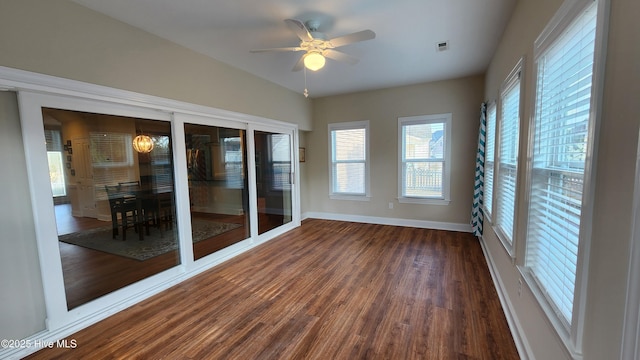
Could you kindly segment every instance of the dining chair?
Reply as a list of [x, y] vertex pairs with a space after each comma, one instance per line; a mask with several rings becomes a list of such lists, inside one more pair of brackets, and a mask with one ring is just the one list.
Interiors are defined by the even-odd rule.
[[133, 227], [136, 232], [137, 205], [135, 200], [132, 201], [127, 194], [123, 192], [120, 185], [105, 185], [105, 189], [109, 202], [111, 214], [113, 238], [114, 240], [119, 233], [119, 228], [122, 227], [122, 240], [126, 241], [126, 231], [128, 227]]
[[175, 210], [173, 195], [170, 191], [166, 193], [161, 193], [157, 194], [157, 219], [158, 223], [157, 225], [161, 232], [161, 238], [164, 234], [162, 228], [164, 224], [164, 231], [168, 230], [173, 229], [174, 216]]

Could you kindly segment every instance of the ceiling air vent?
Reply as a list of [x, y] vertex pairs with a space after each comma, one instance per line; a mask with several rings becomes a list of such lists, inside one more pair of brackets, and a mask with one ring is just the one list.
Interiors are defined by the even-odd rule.
[[437, 51], [444, 51], [449, 49], [449, 42], [447, 41], [441, 41], [443, 42], [438, 42], [436, 43], [436, 47]]

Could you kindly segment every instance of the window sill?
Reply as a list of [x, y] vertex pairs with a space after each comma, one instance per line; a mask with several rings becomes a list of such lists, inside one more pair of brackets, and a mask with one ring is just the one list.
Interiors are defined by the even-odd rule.
[[399, 197], [398, 200], [399, 203], [417, 204], [434, 205], [447, 205], [451, 204], [449, 199], [429, 198], [421, 198], [403, 197]]
[[492, 217], [492, 213], [486, 209], [487, 208], [483, 206], [482, 208], [483, 218], [484, 216], [484, 221], [487, 222], [487, 221], [492, 224], [493, 224]]
[[371, 197], [366, 195], [348, 195], [334, 194], [330, 194], [330, 199], [335, 200], [340, 200], [361, 201], [370, 201]]
[[492, 228], [497, 237], [502, 245], [504, 249], [511, 258], [513, 263], [515, 260], [515, 253], [514, 249], [513, 242], [508, 240], [507, 237], [500, 228], [492, 223]]
[[534, 276], [529, 268], [525, 266], [516, 266], [524, 282], [538, 304], [546, 316], [548, 321], [563, 345], [569, 356], [573, 359], [582, 359], [583, 354], [580, 350], [576, 348], [570, 334], [571, 331], [568, 326], [561, 319], [547, 299], [534, 277]]

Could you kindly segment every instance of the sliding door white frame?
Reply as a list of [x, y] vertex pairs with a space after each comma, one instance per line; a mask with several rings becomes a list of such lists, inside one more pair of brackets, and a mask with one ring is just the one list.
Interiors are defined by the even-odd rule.
[[[251, 223], [252, 230], [251, 232], [252, 236], [259, 244], [301, 225], [300, 211], [299, 172], [299, 155], [298, 151], [299, 145], [297, 128], [277, 126], [269, 126], [261, 124], [250, 124], [248, 133], [249, 163], [250, 169], [255, 169], [255, 139], [254, 137], [255, 131], [262, 131], [289, 135], [291, 140], [290, 149], [291, 168], [292, 174], [291, 178], [292, 182], [291, 204], [292, 220], [288, 223], [258, 235], [258, 226], [257, 221]], [[249, 181], [253, 188], [253, 196], [250, 192], [250, 202], [255, 208], [251, 209], [253, 215], [255, 210], [255, 218], [257, 219], [257, 196], [255, 172], [250, 172]]]
[[27, 91], [19, 91], [18, 95], [23, 137], [33, 212], [36, 225], [36, 233], [44, 290], [48, 329], [57, 329], [77, 320], [88, 314], [96, 314], [116, 303], [120, 303], [149, 287], [154, 287], [181, 273], [177, 267], [146, 279], [139, 285], [131, 285], [70, 310], [67, 310], [67, 305], [55, 216], [50, 187], [44, 132], [42, 108], [51, 108], [159, 120], [170, 121], [171, 117], [169, 113], [124, 105], [70, 97], [62, 95], [36, 93]]
[[[240, 253], [295, 227], [300, 225], [300, 214], [298, 156], [298, 131], [296, 125], [264, 118], [126, 91], [8, 68], [0, 66], [0, 89], [18, 92], [21, 121], [33, 214], [36, 225], [36, 233], [47, 315], [45, 331], [31, 336], [28, 340], [53, 341], [58, 340], [147, 298]], [[181, 250], [181, 263], [177, 266], [70, 310], [67, 309], [55, 218], [49, 181], [42, 113], [43, 107], [170, 121], [172, 131], [177, 217]], [[292, 143], [292, 168], [295, 174], [292, 195], [292, 222], [257, 237], [257, 228], [252, 230], [250, 238], [221, 251], [194, 262], [190, 228], [188, 179], [185, 173], [186, 159], [184, 128], [185, 122], [247, 129], [249, 172], [251, 224], [257, 224], [254, 148], [252, 143], [254, 129], [291, 134]], [[27, 350], [13, 355], [22, 356], [34, 350]]]

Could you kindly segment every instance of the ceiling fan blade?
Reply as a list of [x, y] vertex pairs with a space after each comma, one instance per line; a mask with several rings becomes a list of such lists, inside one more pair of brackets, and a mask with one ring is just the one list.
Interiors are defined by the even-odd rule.
[[357, 42], [369, 40], [374, 39], [376, 35], [373, 31], [369, 30], [364, 30], [358, 32], [338, 37], [328, 40], [328, 41], [334, 48]]
[[304, 55], [300, 57], [300, 58], [293, 68], [292, 71], [294, 71], [294, 72], [302, 70], [304, 66]]
[[348, 63], [352, 65], [353, 65], [359, 62], [359, 59], [350, 55], [334, 50], [329, 49], [324, 51], [323, 54], [326, 57], [335, 60]]
[[285, 22], [289, 28], [290, 29], [297, 35], [300, 40], [305, 41], [311, 41], [314, 39], [313, 38], [309, 31], [306, 27], [301, 21], [294, 19], [286, 19]]
[[289, 52], [302, 51], [303, 49], [299, 47], [283, 47], [279, 48], [275, 48], [257, 49], [250, 50], [251, 53], [268, 52]]

